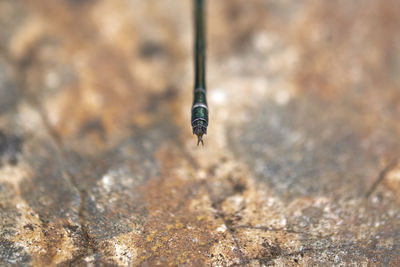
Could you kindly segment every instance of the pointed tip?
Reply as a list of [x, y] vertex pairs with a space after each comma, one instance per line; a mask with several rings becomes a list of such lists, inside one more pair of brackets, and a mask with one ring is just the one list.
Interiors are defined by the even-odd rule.
[[204, 146], [204, 143], [201, 135], [196, 135], [198, 136], [198, 140], [197, 145], [198, 147], [201, 142], [202, 146]]
[[203, 121], [198, 121], [197, 123], [193, 125], [193, 134], [197, 135], [198, 139], [197, 145], [199, 146], [201, 142], [202, 146], [204, 146], [204, 143], [202, 138], [205, 133], [206, 135], [207, 130], [207, 126], [206, 124], [205, 126]]

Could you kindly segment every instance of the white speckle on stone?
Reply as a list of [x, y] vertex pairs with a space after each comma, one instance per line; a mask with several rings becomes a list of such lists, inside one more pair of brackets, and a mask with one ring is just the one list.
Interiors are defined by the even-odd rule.
[[274, 96], [274, 99], [277, 104], [281, 106], [286, 105], [289, 101], [291, 97], [290, 93], [288, 91], [284, 90], [280, 90], [276, 92]]
[[302, 228], [307, 226], [309, 224], [307, 222], [303, 220], [304, 221], [300, 221], [299, 226], [302, 227]]
[[233, 202], [233, 203], [235, 206], [239, 206], [242, 202], [243, 200], [243, 196], [239, 195], [235, 195], [237, 196], [234, 196], [231, 198]]
[[273, 206], [275, 202], [275, 198], [271, 197], [270, 196], [267, 200], [267, 204], [269, 207]]
[[375, 195], [372, 199], [372, 203], [377, 204], [379, 202], [379, 198], [376, 196]]
[[256, 34], [253, 40], [253, 44], [256, 49], [260, 51], [264, 52], [271, 49], [274, 45], [276, 42], [276, 37], [263, 31]]
[[26, 205], [23, 203], [17, 203], [16, 206], [17, 209], [21, 209], [25, 207]]
[[107, 192], [111, 191], [112, 186], [114, 182], [114, 177], [108, 173], [106, 174], [102, 177], [102, 178], [101, 182], [103, 187]]
[[123, 244], [114, 244], [115, 252], [115, 257], [119, 259], [123, 264], [127, 266], [131, 261], [134, 255], [132, 255], [132, 252]]
[[327, 204], [330, 203], [330, 199], [326, 197], [320, 197], [316, 198], [316, 199], [313, 206], [318, 207], [323, 207]]
[[94, 261], [94, 257], [95, 256], [91, 255], [84, 258], [84, 260], [88, 263], [90, 263]]
[[280, 222], [281, 227], [285, 227], [287, 223], [287, 222], [286, 218], [282, 218]]
[[56, 72], [52, 71], [51, 71], [46, 74], [45, 80], [47, 87], [52, 88], [56, 88], [60, 85], [60, 81], [59, 77]]
[[225, 225], [226, 224], [223, 224], [217, 228], [216, 231], [219, 232], [225, 232], [227, 229]]
[[99, 203], [96, 203], [96, 207], [99, 212], [104, 212], [104, 210], [105, 210], [103, 205]]
[[340, 259], [339, 255], [335, 255], [335, 262], [339, 262], [340, 260]]
[[330, 213], [331, 211], [331, 207], [328, 205], [327, 205], [323, 208], [323, 212], [326, 213]]
[[220, 105], [226, 103], [226, 94], [223, 90], [219, 88], [214, 88], [216, 89], [210, 90], [210, 100], [213, 101], [214, 104]]
[[197, 172], [198, 177], [201, 179], [205, 179], [207, 175], [205, 171], [203, 170], [201, 170]]

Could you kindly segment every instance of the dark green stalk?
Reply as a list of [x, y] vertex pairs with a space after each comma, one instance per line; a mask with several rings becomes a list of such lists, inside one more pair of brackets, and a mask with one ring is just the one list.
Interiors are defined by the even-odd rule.
[[206, 50], [205, 29], [204, 0], [194, 0], [194, 5], [195, 39], [194, 46], [195, 72], [194, 95], [192, 110], [191, 122], [193, 130], [193, 134], [196, 134], [198, 138], [198, 146], [200, 142], [203, 144], [202, 136], [207, 133], [208, 119], [208, 108], [206, 98]]

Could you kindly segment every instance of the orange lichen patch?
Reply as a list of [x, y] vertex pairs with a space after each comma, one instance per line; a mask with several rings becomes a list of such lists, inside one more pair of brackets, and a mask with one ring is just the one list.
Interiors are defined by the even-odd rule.
[[129, 266], [136, 262], [138, 254], [137, 253], [138, 248], [137, 248], [135, 243], [138, 236], [136, 232], [131, 232], [129, 233], [123, 234], [102, 242], [100, 242], [99, 247], [101, 248], [102, 252], [105, 256], [105, 260], [111, 264], [117, 263], [121, 266]]
[[153, 265], [157, 264], [166, 265], [178, 265], [182, 264], [203, 265], [211, 256], [210, 250], [217, 241], [223, 239], [225, 235], [228, 241], [231, 236], [215, 231], [223, 221], [214, 218], [210, 210], [211, 204], [207, 197], [207, 192], [204, 186], [199, 182], [194, 179], [190, 179], [179, 177], [176, 172], [180, 160], [175, 152], [170, 148], [165, 148], [158, 152], [157, 157], [161, 163], [162, 173], [160, 177], [149, 181], [147, 185], [143, 187], [142, 191], [145, 196], [149, 216], [146, 223], [141, 237], [137, 241], [135, 246], [139, 248], [138, 257], [138, 262], [144, 264]]
[[62, 262], [66, 261], [72, 258], [79, 248], [74, 242], [67, 230], [62, 226], [63, 224], [54, 223], [47, 226], [41, 226], [44, 238], [42, 239], [42, 243], [44, 240], [43, 249], [37, 255], [36, 261], [38, 265], [47, 264], [58, 264]]
[[16, 221], [16, 226], [15, 224], [17, 234], [13, 236], [12, 241], [21, 246], [32, 256], [32, 262], [33, 266], [41, 266], [44, 264], [51, 265], [55, 265], [70, 259], [78, 252], [79, 248], [75, 242], [70, 232], [63, 225], [71, 223], [67, 222], [56, 222], [46, 225], [44, 225], [37, 214], [28, 206], [24, 200], [18, 198], [16, 200], [16, 207], [21, 216]]
[[296, 251], [301, 245], [300, 237], [298, 234], [290, 233], [283, 231], [277, 231], [265, 229], [238, 229], [235, 231], [235, 235], [239, 241], [240, 246], [242, 247], [246, 258], [249, 259], [258, 259], [262, 262], [266, 263], [275, 259], [283, 255]]
[[191, 200], [206, 192], [198, 184], [189, 181], [185, 182], [178, 177], [174, 176], [172, 171], [174, 154], [164, 151], [159, 153], [159, 158], [162, 163], [162, 174], [160, 178], [151, 180], [143, 189], [146, 199], [149, 216], [143, 232], [143, 237], [137, 242], [136, 246], [140, 247], [139, 258], [140, 262], [152, 265], [156, 264], [175, 265], [187, 263], [199, 263], [203, 262], [207, 259], [209, 248], [215, 241], [212, 235], [213, 227], [213, 222], [200, 222], [196, 219], [202, 213], [190, 209]]
[[44, 239], [44, 235], [41, 229], [42, 225], [37, 214], [35, 214], [31, 208], [22, 200], [16, 197], [15, 201], [15, 205], [21, 215], [16, 222], [16, 227], [18, 230], [18, 234], [13, 237], [13, 241], [20, 245], [25, 247], [38, 261], [40, 257], [39, 255], [44, 252], [44, 248], [43, 243]]
[[[39, 216], [23, 197], [23, 190], [24, 182], [31, 179], [33, 171], [32, 166], [28, 166], [26, 162], [22, 160], [15, 166], [6, 165], [0, 168], [0, 182], [3, 186], [9, 186], [10, 195], [5, 199], [1, 199], [0, 203], [0, 207], [9, 210], [14, 210], [13, 224], [2, 224], [4, 232], [2, 237], [6, 236], [8, 240], [12, 242], [17, 246], [21, 248], [24, 253], [28, 253], [31, 257], [32, 266], [55, 265], [72, 258], [79, 248], [76, 244], [72, 234], [62, 226], [66, 223], [57, 220], [48, 224], [43, 223]], [[8, 232], [13, 234], [4, 234]], [[65, 222], [69, 224], [73, 223]]]

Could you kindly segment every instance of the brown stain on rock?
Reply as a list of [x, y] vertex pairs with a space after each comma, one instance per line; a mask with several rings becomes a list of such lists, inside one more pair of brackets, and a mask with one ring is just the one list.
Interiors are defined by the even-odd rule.
[[[165, 139], [164, 128], [159, 127], [161, 145], [154, 165], [160, 165], [161, 172], [140, 189], [148, 212], [140, 212], [139, 221], [120, 232], [123, 227], [110, 218], [105, 218], [116, 231], [94, 224], [92, 229], [110, 234], [99, 242], [97, 255], [103, 265], [188, 265], [203, 266], [207, 264], [225, 266], [239, 261], [230, 260], [229, 251], [242, 250], [241, 264], [275, 264], [308, 266], [338, 257], [337, 265], [372, 260], [383, 262], [380, 251], [362, 249], [379, 234], [383, 245], [391, 248], [391, 235], [398, 224], [388, 211], [397, 211], [399, 185], [397, 173], [389, 173], [369, 201], [375, 203], [369, 208], [353, 199], [348, 201], [312, 196], [298, 197], [288, 204], [274, 194], [274, 189], [253, 180], [254, 175], [246, 171], [238, 177], [236, 168], [214, 169], [200, 179], [195, 167], [189, 165], [183, 157], [194, 155], [201, 159], [199, 166], [224, 165], [219, 159], [219, 154], [231, 154], [231, 149], [213, 146], [211, 130], [207, 149], [179, 153], [174, 146], [183, 140]], [[183, 88], [189, 97], [191, 93], [181, 80], [188, 73], [185, 55], [191, 52], [189, 45], [183, 49], [180, 38], [189, 32], [182, 30], [183, 24], [175, 29], [159, 1], [150, 1], [146, 12], [138, 1], [132, 16], [127, 16], [124, 1], [86, 1], [81, 6], [75, 1], [34, 0], [29, 4], [37, 25], [21, 32], [17, 51], [31, 63], [28, 69], [30, 92], [40, 95], [39, 102], [56, 133], [84, 159], [88, 150], [96, 153], [116, 144], [128, 134], [132, 123], [140, 129], [166, 113], [164, 103], [170, 103], [176, 125], [187, 125], [186, 117], [181, 115], [186, 99], [168, 88]], [[261, 34], [282, 35], [276, 49], [292, 48], [300, 55], [293, 76], [285, 67], [279, 70], [287, 81], [292, 77], [297, 96], [289, 100], [296, 102], [306, 99], [310, 106], [324, 108], [332, 102], [332, 114], [339, 114], [343, 121], [327, 115], [325, 125], [321, 120], [321, 129], [334, 121], [353, 126], [344, 130], [354, 133], [354, 139], [347, 139], [350, 145], [366, 139], [371, 150], [384, 150], [391, 146], [387, 158], [398, 152], [397, 141], [389, 142], [390, 137], [397, 140], [398, 124], [389, 125], [399, 113], [398, 81], [393, 73], [397, 59], [395, 51], [399, 21], [399, 2], [395, 0], [371, 1], [305, 1], [291, 9], [301, 8], [285, 18], [285, 4], [270, 4], [274, 1], [252, 0], [248, 2], [236, 1], [210, 1], [210, 55], [225, 64], [234, 58], [241, 67], [251, 61], [253, 38]], [[32, 219], [18, 226], [23, 229], [14, 241], [27, 244], [34, 265], [52, 265], [76, 257], [70, 264], [95, 256], [85, 254], [85, 245], [77, 225], [54, 219], [47, 223]], [[69, 65], [76, 73], [75, 79], [53, 91], [42, 88], [47, 71], [57, 65]], [[50, 171], [36, 169], [35, 175], [45, 178], [35, 182], [31, 192], [22, 190], [24, 196], [31, 196], [39, 188], [46, 188], [44, 199], [66, 184], [55, 181], [58, 173], [49, 176]], [[108, 207], [116, 217], [122, 215], [128, 223], [135, 219], [136, 209], [118, 210], [116, 203], [129, 203], [134, 207], [142, 204], [112, 188], [110, 194], [118, 200]], [[258, 73], [251, 68], [224, 76], [217, 67], [211, 71], [217, 74], [210, 81], [222, 86], [235, 75], [240, 82], [247, 75], [249, 80], [269, 74], [272, 78], [279, 73]], [[237, 112], [225, 120], [215, 112], [213, 122], [224, 128], [250, 107], [241, 100], [234, 103], [231, 98], [223, 109], [229, 111], [229, 105]], [[58, 212], [58, 200], [48, 208], [40, 203], [32, 206], [53, 218], [61, 216]], [[104, 163], [96, 159], [79, 182], [85, 183], [83, 177], [99, 175], [95, 167]], [[104, 35], [104, 28], [113, 17], [123, 26]], [[328, 187], [340, 196], [343, 190], [353, 185], [344, 183], [339, 187]], [[148, 155], [135, 147], [122, 157], [129, 158], [136, 154]], [[68, 205], [73, 191], [59, 193]], [[389, 265], [398, 266], [399, 257], [390, 256]], [[341, 146], [336, 143], [326, 149], [330, 155]], [[149, 139], [145, 135], [133, 141], [146, 143]], [[242, 159], [235, 158], [230, 165], [241, 165]], [[355, 167], [347, 166], [342, 173], [349, 174]], [[311, 140], [318, 140], [318, 131], [310, 134]], [[321, 173], [325, 174], [328, 163], [324, 161]], [[357, 242], [351, 250], [346, 245], [351, 241]], [[284, 150], [275, 157], [284, 157], [289, 151]], [[238, 91], [254, 94], [241, 86]], [[133, 163], [127, 159], [121, 165], [128, 166]], [[340, 127], [333, 127], [333, 139]], [[100, 187], [93, 183], [90, 188], [96, 191]], [[260, 143], [261, 138], [256, 136], [251, 141]], [[387, 156], [377, 153], [377, 161]], [[265, 59], [280, 52], [273, 50]], [[384, 251], [387, 256], [398, 248]], [[50, 154], [42, 159], [48, 165]], [[107, 203], [97, 198], [95, 204]], [[236, 240], [235, 245], [229, 240], [233, 235]], [[307, 114], [322, 115], [316, 110]], [[331, 235], [335, 238], [329, 241], [324, 237]], [[66, 254], [59, 253], [58, 248], [65, 249]], [[357, 153], [354, 158], [369, 153]], [[269, 118], [275, 113], [271, 112], [264, 117]], [[119, 152], [105, 160], [112, 160]], [[283, 162], [284, 169], [291, 166]], [[1, 201], [0, 208], [8, 203]], [[180, 21], [190, 21], [188, 16]], [[262, 134], [272, 132], [268, 128]], [[272, 103], [262, 102], [266, 107]]]
[[34, 262], [37, 266], [45, 264], [46, 265], [58, 264], [73, 257], [73, 255], [77, 253], [79, 248], [81, 244], [74, 244], [74, 240], [71, 238], [71, 234], [58, 222], [47, 225], [42, 224], [40, 228], [42, 232], [42, 244], [40, 245], [44, 248], [36, 255]]
[[298, 47], [300, 57], [295, 76], [298, 93], [314, 93], [325, 99], [336, 99], [355, 91], [364, 95], [363, 99], [372, 99], [365, 97], [365, 94], [386, 94], [392, 85], [393, 80], [390, 76], [393, 71], [392, 66], [388, 64], [397, 53], [395, 44], [399, 40], [398, 35], [392, 33], [400, 26], [400, 6], [397, 0], [385, 0], [381, 1], [354, 1], [350, 2], [336, 1], [308, 1], [304, 14], [296, 25], [289, 33], [291, 37], [290, 41]]
[[[179, 37], [175, 28], [169, 21], [162, 29], [162, 36], [168, 36], [164, 46], [166, 53], [155, 61], [141, 57], [139, 44], [141, 40], [134, 18], [128, 11], [127, 3], [119, 2], [111, 3], [106, 1], [90, 2], [79, 8], [67, 1], [56, 3], [44, 0], [38, 0], [33, 2], [31, 7], [37, 20], [41, 21], [43, 26], [40, 33], [36, 35], [36, 42], [45, 39], [50, 39], [50, 44], [42, 46], [35, 54], [33, 65], [51, 66], [58, 61], [74, 69], [76, 77], [74, 81], [61, 86], [60, 90], [55, 94], [49, 94], [41, 99], [37, 99], [56, 134], [68, 144], [77, 148], [84, 143], [92, 143], [91, 147], [98, 147], [100, 151], [115, 144], [120, 140], [130, 134], [130, 127], [147, 125], [154, 118], [154, 114], [157, 107], [152, 101], [152, 96], [168, 91], [171, 85], [166, 81], [177, 74], [183, 67], [182, 58], [186, 55], [178, 48], [181, 44], [168, 40]], [[103, 138], [92, 138], [80, 134], [88, 121], [101, 118], [103, 126]], [[41, 94], [42, 84], [48, 74], [49, 68], [31, 68], [27, 70], [29, 76], [40, 77], [35, 81], [30, 82], [31, 91], [36, 90], [35, 94]], [[110, 24], [106, 21], [118, 22], [121, 27], [110, 33], [104, 28]], [[170, 64], [175, 64], [176, 68], [170, 68]], [[85, 146], [87, 152], [91, 146]]]
[[[216, 225], [210, 214], [210, 204], [207, 198], [207, 194], [202, 183], [191, 178], [190, 172], [187, 177], [181, 177], [175, 172], [180, 160], [177, 156], [173, 149], [165, 147], [156, 154], [161, 166], [162, 171], [160, 177], [151, 179], [141, 190], [145, 196], [149, 216], [145, 225], [144, 230], [136, 244], [139, 249], [138, 262], [143, 266], [166, 265], [183, 265], [202, 266], [209, 256], [211, 247], [217, 242], [220, 236], [215, 233]], [[193, 201], [197, 199], [205, 199], [200, 204], [193, 207]]]

